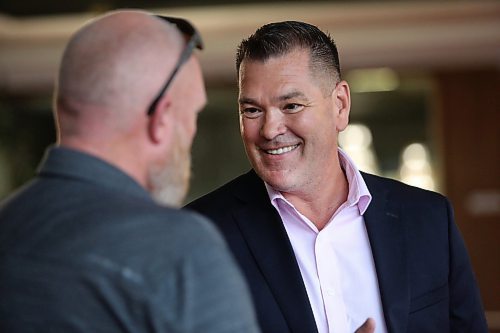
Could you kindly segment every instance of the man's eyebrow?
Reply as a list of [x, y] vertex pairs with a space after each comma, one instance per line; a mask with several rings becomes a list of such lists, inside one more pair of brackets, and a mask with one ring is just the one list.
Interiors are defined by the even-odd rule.
[[243, 104], [256, 104], [256, 101], [250, 98], [246, 97], [240, 97], [238, 101], [240, 105]]
[[308, 99], [305, 94], [299, 91], [292, 91], [288, 93], [277, 98], [280, 101], [284, 101], [289, 100], [294, 98], [298, 98], [306, 100], [308, 100]]
[[[305, 94], [299, 91], [292, 91], [290, 92], [285, 94], [277, 97], [276, 100], [281, 101], [285, 101], [296, 98], [302, 99], [307, 101], [308, 99]], [[238, 101], [240, 105], [245, 104], [258, 104], [257, 101], [251, 98], [247, 97], [240, 97]]]

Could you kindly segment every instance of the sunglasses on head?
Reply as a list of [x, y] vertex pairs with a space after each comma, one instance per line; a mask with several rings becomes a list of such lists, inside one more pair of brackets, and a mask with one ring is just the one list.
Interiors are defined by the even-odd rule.
[[153, 114], [159, 101], [163, 96], [166, 91], [175, 77], [175, 76], [181, 67], [190, 57], [195, 47], [201, 50], [203, 49], [203, 43], [201, 36], [193, 25], [185, 19], [158, 15], [155, 16], [168, 22], [176, 25], [180, 32], [188, 38], [187, 43], [180, 56], [173, 70], [160, 91], [150, 105], [147, 112], [148, 116]]

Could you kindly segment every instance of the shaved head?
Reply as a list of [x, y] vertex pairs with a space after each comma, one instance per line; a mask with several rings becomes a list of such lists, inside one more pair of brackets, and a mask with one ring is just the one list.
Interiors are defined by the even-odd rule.
[[122, 11], [111, 13], [87, 24], [72, 37], [63, 54], [56, 90], [56, 110], [58, 114], [60, 135], [84, 134], [81, 126], [91, 126], [95, 129], [109, 130], [108, 126], [115, 128], [128, 126], [136, 114], [146, 110], [149, 104], [158, 92], [167, 76], [171, 71], [183, 46], [183, 38], [173, 25], [166, 22], [145, 12], [131, 11]]
[[[88, 23], [72, 36], [63, 54], [55, 94], [55, 113], [58, 132], [58, 145], [85, 152], [108, 162], [124, 171], [150, 192], [160, 203], [179, 206], [187, 191], [190, 173], [190, 150], [196, 130], [196, 118], [207, 101], [201, 68], [196, 56], [192, 53], [176, 67], [184, 50], [190, 50], [186, 38], [200, 35], [189, 36], [176, 22], [191, 23], [179, 18], [160, 18], [147, 12], [126, 10], [112, 12]], [[170, 76], [174, 78], [165, 92], [159, 95]], [[153, 112], [148, 112], [154, 100]], [[178, 71], [172, 76], [175, 67]], [[197, 35], [196, 29], [191, 27]]]

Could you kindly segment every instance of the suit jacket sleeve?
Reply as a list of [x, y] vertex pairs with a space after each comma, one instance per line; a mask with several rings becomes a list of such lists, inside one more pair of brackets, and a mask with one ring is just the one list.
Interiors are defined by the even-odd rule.
[[450, 300], [450, 332], [488, 332], [479, 292], [471, 266], [464, 242], [454, 221], [452, 208], [448, 200], [447, 205], [449, 223], [450, 245], [450, 273], [449, 278]]

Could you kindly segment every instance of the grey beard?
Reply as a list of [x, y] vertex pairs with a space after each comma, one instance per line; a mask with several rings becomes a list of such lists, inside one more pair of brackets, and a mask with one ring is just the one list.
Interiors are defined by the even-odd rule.
[[152, 187], [151, 195], [156, 202], [162, 205], [166, 205], [176, 207], [180, 207], [185, 199], [189, 186], [191, 163], [190, 149], [183, 148], [179, 142], [173, 148], [169, 157], [165, 159], [165, 161], [159, 165], [157, 165], [150, 171], [149, 180]]

